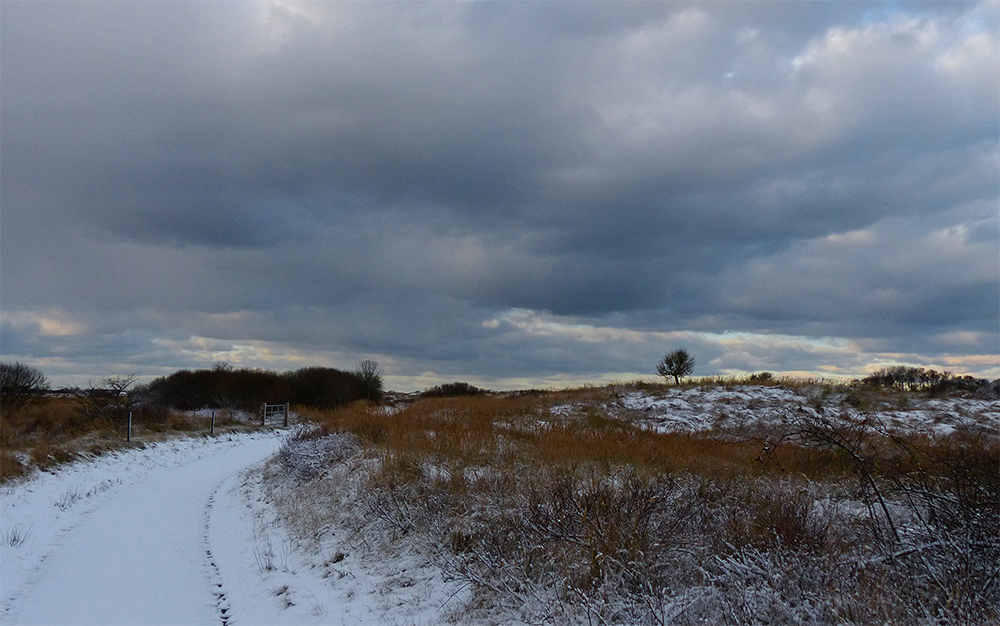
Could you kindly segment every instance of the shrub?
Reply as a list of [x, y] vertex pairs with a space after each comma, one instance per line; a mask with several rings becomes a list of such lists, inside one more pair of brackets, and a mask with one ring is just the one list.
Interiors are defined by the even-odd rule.
[[680, 378], [691, 374], [694, 366], [694, 359], [683, 349], [679, 349], [665, 356], [657, 366], [656, 373], [665, 378], [672, 376], [676, 384], [680, 384]]
[[135, 407], [135, 399], [132, 394], [137, 378], [134, 374], [123, 376], [114, 376], [102, 379], [100, 387], [93, 387], [77, 395], [83, 413], [90, 419], [96, 421], [106, 421], [112, 423], [121, 428], [126, 426], [130, 414]]
[[20, 363], [0, 363], [0, 405], [6, 414], [18, 411], [26, 407], [41, 401], [48, 389], [48, 383], [44, 374], [39, 369]]
[[256, 412], [263, 403], [289, 403], [328, 410], [368, 396], [373, 393], [380, 396], [381, 387], [374, 393], [359, 374], [321, 367], [309, 367], [280, 374], [262, 369], [237, 369], [219, 366], [206, 370], [182, 370], [168, 376], [155, 379], [144, 389], [149, 402], [180, 410], [188, 410], [211, 407]]
[[481, 389], [465, 382], [454, 382], [433, 387], [423, 392], [421, 395], [427, 397], [447, 397], [470, 396], [480, 396], [489, 393], [489, 390]]
[[379, 401], [383, 395], [383, 373], [376, 362], [372, 360], [364, 360], [359, 364], [355, 374], [359, 381], [364, 398], [370, 401]]
[[315, 367], [307, 367], [284, 375], [291, 389], [291, 403], [299, 405], [327, 410], [342, 406], [352, 401], [366, 397], [367, 393], [363, 382], [357, 374], [345, 372], [331, 368]]
[[949, 372], [940, 372], [930, 369], [898, 365], [879, 369], [861, 380], [862, 384], [871, 386], [913, 391], [928, 391], [939, 394], [958, 391], [967, 392], [973, 392], [985, 384], [989, 384], [988, 380], [967, 376], [955, 377]]

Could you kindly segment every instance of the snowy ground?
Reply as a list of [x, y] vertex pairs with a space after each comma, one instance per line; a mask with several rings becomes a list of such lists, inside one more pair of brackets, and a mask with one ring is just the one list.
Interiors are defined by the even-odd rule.
[[[284, 488], [309, 467], [288, 468], [275, 456], [287, 433], [274, 431], [173, 440], [75, 462], [0, 487], [0, 624], [208, 624], [439, 624], [458, 616], [469, 591], [447, 577], [421, 553], [420, 546], [396, 542], [392, 533], [361, 537], [357, 529], [366, 526], [359, 495], [350, 486], [358, 461], [337, 466], [337, 449], [316, 450], [329, 476], [343, 475], [343, 490], [312, 494], [300, 513], [289, 497], [301, 497], [303, 492]], [[799, 407], [853, 414], [865, 412], [843, 394], [821, 395], [818, 390], [775, 387], [671, 389], [655, 395], [637, 391], [623, 392], [604, 408], [645, 427], [666, 431], [719, 429], [777, 422]], [[944, 434], [958, 427], [977, 427], [995, 432], [1000, 431], [1000, 401], [968, 400], [917, 400], [904, 405], [872, 407], [886, 423]], [[317, 506], [339, 512], [318, 523], [307, 518]], [[575, 413], [574, 405], [552, 408], [552, 414]], [[315, 540], [307, 532], [314, 525]]]
[[228, 500], [226, 486], [239, 472], [273, 455], [281, 439], [274, 433], [169, 441], [62, 466], [54, 474], [43, 473], [2, 488], [2, 544], [0, 548], [0, 622], [7, 624], [189, 624], [219, 622], [226, 613], [225, 564], [216, 562], [208, 530], [219, 524], [236, 527], [238, 519], [223, 519], [214, 511], [218, 500]]
[[266, 462], [278, 450], [287, 433], [275, 432], [175, 440], [68, 464], [0, 488], [0, 624], [246, 624], [441, 624], [443, 608], [460, 589], [450, 587], [435, 568], [414, 555], [396, 549], [393, 560], [367, 561], [355, 538], [341, 546], [313, 552], [291, 539], [263, 487]]
[[922, 432], [934, 435], [947, 435], [959, 428], [985, 429], [994, 432], [1000, 431], [1000, 401], [965, 398], [936, 399], [919, 397], [915, 394], [900, 395], [896, 404], [882, 397], [865, 397], [865, 391], [832, 391], [819, 387], [788, 388], [779, 386], [759, 386], [743, 385], [729, 388], [722, 386], [707, 388], [672, 388], [654, 396], [640, 391], [625, 393], [608, 409], [613, 413], [618, 412], [638, 425], [664, 432], [722, 430], [760, 427], [765, 428], [781, 424], [800, 410], [853, 417], [864, 415], [874, 415], [887, 426], [909, 432]]

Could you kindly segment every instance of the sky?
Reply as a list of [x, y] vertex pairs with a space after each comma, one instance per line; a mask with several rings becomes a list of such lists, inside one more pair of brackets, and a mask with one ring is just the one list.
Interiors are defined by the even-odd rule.
[[848, 378], [897, 364], [1000, 378], [1000, 2], [210, 2], [3, 2], [0, 6], [0, 357], [41, 368], [53, 385], [85, 385], [104, 376], [135, 374], [143, 379], [220, 363], [282, 371], [315, 365], [350, 370], [367, 358], [379, 362], [388, 388], [407, 392], [458, 379], [495, 389], [554, 387], [652, 378], [665, 353], [683, 347], [695, 358], [695, 376], [765, 372]]

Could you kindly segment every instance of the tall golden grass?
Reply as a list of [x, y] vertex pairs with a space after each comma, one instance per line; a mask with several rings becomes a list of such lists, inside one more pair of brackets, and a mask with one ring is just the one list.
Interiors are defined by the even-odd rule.
[[[455, 470], [480, 466], [506, 471], [517, 471], [525, 462], [535, 466], [574, 467], [591, 465], [603, 468], [627, 467], [645, 474], [686, 472], [718, 477], [795, 475], [807, 479], [842, 477], [849, 469], [838, 455], [828, 451], [788, 445], [765, 453], [765, 442], [724, 439], [710, 433], [661, 433], [640, 428], [608, 415], [597, 402], [599, 391], [573, 390], [541, 399], [521, 397], [466, 397], [423, 400], [395, 412], [372, 404], [358, 403], [333, 412], [302, 412], [331, 431], [354, 433], [363, 442], [391, 458], [433, 463]], [[591, 402], [569, 414], [552, 412], [553, 406], [579, 401]]]
[[[946, 437], [887, 432], [862, 422], [832, 420], [815, 426], [829, 431], [810, 433], [803, 423], [775, 424], [775, 432], [738, 438], [702, 433], [664, 433], [643, 429], [607, 409], [611, 399], [637, 386], [631, 384], [548, 393], [424, 399], [397, 410], [361, 402], [336, 411], [306, 413], [326, 430], [352, 433], [361, 442], [369, 474], [363, 501], [371, 519], [388, 524], [394, 533], [418, 533], [445, 552], [439, 559], [453, 575], [472, 584], [482, 605], [520, 606], [528, 622], [666, 623], [666, 606], [682, 606], [689, 622], [761, 623], [753, 607], [774, 604], [773, 623], [921, 623], [922, 616], [933, 613], [941, 624], [986, 623], [1000, 616], [991, 566], [1000, 554], [1000, 539], [990, 538], [1000, 527], [1000, 438], [988, 433], [959, 433]], [[942, 531], [965, 539], [938, 545], [933, 537]], [[691, 589], [715, 599], [684, 605]], [[749, 584], [759, 596], [750, 603], [738, 590]], [[794, 617], [817, 601], [812, 621]]]
[[[134, 417], [131, 443], [127, 442], [123, 425], [89, 415], [83, 408], [79, 398], [53, 396], [16, 410], [0, 408], [0, 483], [25, 475], [33, 467], [44, 469], [74, 460], [81, 454], [100, 454], [110, 449], [121, 448], [171, 436], [178, 433], [208, 433], [210, 426], [208, 418], [195, 418], [185, 414], [152, 408], [137, 410]], [[235, 427], [231, 420], [222, 420], [217, 420], [218, 432]]]

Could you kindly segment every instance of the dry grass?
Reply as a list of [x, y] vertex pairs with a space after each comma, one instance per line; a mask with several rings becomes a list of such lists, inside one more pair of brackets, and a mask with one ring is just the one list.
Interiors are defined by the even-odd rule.
[[[611, 400], [638, 387], [631, 384], [560, 392], [420, 400], [399, 410], [359, 403], [338, 411], [311, 414], [327, 432], [350, 432], [362, 443], [368, 477], [362, 500], [370, 518], [395, 534], [418, 536], [436, 550], [443, 568], [475, 588], [477, 606], [516, 610], [530, 623], [849, 623], [946, 624], [987, 623], [999, 616], [996, 562], [1000, 555], [1000, 471], [1000, 445], [995, 437], [962, 433], [946, 438], [886, 433], [874, 423], [831, 420], [814, 433], [793, 421], [764, 436], [741, 441], [691, 433], [659, 433], [639, 428], [607, 408]], [[946, 544], [935, 536], [961, 537]]]
[[[660, 433], [641, 429], [610, 415], [597, 401], [608, 396], [607, 390], [584, 390], [555, 393], [542, 398], [518, 397], [471, 397], [422, 400], [396, 412], [362, 402], [336, 412], [305, 414], [331, 431], [350, 432], [398, 466], [430, 463], [454, 473], [470, 467], [489, 467], [496, 471], [517, 473], [528, 460], [532, 466], [571, 467], [595, 466], [604, 470], [625, 467], [648, 476], [660, 473], [687, 473], [719, 478], [795, 475], [807, 479], [843, 477], [850, 470], [838, 455], [825, 450], [788, 446], [766, 452], [762, 441], [732, 441], [701, 433]], [[571, 412], [553, 412], [553, 408], [573, 402], [578, 404]]]
[[99, 429], [109, 428], [110, 424], [97, 424], [82, 414], [74, 398], [48, 398], [43, 401], [18, 411], [4, 411], [0, 417], [0, 444], [5, 448], [14, 448], [33, 444], [39, 441], [63, 441]]
[[[127, 443], [124, 428], [104, 419], [89, 417], [76, 397], [50, 397], [16, 411], [5, 410], [0, 413], [0, 483], [25, 475], [34, 468], [47, 469], [59, 464], [69, 462], [83, 455], [98, 455], [110, 450], [162, 439], [182, 433], [187, 434], [207, 433], [210, 427], [209, 418], [196, 418], [186, 414], [153, 409], [137, 410], [134, 415], [131, 445]], [[217, 422], [217, 432], [249, 428], [220, 418]]]
[[18, 457], [6, 450], [0, 451], [0, 480], [9, 480], [17, 478], [24, 475], [28, 470], [28, 466], [21, 462]]

